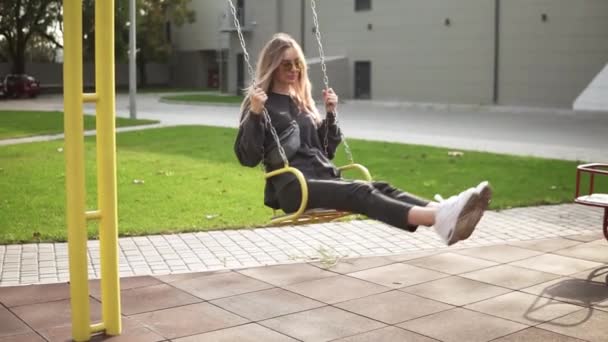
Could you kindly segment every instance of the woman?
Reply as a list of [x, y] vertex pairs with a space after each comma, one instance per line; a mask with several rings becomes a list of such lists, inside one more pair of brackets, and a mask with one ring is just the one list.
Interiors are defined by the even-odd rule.
[[[283, 167], [281, 159], [276, 156], [276, 145], [262, 112], [266, 109], [279, 136], [284, 136], [290, 132], [297, 132], [291, 136], [299, 137], [294, 149], [286, 151], [290, 165], [300, 170], [306, 179], [309, 193], [307, 208], [327, 208], [358, 213], [408, 231], [414, 232], [419, 225], [434, 226], [436, 231], [448, 245], [469, 237], [482, 216], [491, 198], [491, 190], [487, 182], [483, 182], [476, 187], [468, 189], [456, 196], [437, 202], [426, 201], [399, 190], [383, 182], [371, 182], [349, 181], [341, 179], [339, 170], [330, 162], [341, 139], [340, 130], [336, 123], [335, 114], [338, 98], [331, 88], [322, 91], [327, 115], [322, 120], [312, 97], [304, 54], [298, 43], [287, 34], [279, 33], [272, 38], [261, 51], [257, 64], [255, 88], [250, 87], [241, 107], [241, 117], [239, 130], [234, 148], [240, 163], [245, 166], [253, 167], [263, 162], [267, 172]], [[294, 212], [300, 207], [301, 191], [297, 180], [292, 174], [286, 173], [267, 180], [265, 191], [265, 204], [275, 209], [282, 209], [286, 212]]]

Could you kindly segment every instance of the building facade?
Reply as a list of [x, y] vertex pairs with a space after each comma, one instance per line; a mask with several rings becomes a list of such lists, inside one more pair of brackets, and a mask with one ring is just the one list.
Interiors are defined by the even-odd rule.
[[[317, 8], [331, 85], [342, 97], [390, 101], [541, 106], [546, 107], [571, 107], [573, 102], [608, 62], [608, 1], [603, 0], [368, 0], [317, 0]], [[173, 42], [177, 52], [172, 64], [172, 77], [175, 84], [201, 87], [218, 86], [227, 92], [236, 93], [248, 84], [249, 77], [229, 8], [225, 0], [193, 0], [192, 5], [197, 14], [197, 22], [172, 30]], [[322, 87], [310, 0], [233, 0], [238, 13], [253, 66], [264, 43], [276, 32], [287, 32], [301, 42], [311, 67], [310, 73], [317, 95]]]

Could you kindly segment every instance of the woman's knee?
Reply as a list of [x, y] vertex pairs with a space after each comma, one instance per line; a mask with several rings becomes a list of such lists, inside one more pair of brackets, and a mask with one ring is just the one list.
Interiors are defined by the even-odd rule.
[[378, 191], [374, 186], [372, 183], [360, 181], [354, 181], [352, 187], [352, 191], [353, 195], [359, 199], [366, 199], [375, 192], [379, 192]]
[[361, 213], [368, 213], [371, 208], [370, 208], [377, 200], [377, 198], [380, 193], [371, 183], [365, 182], [357, 182], [352, 185], [349, 198], [348, 198], [354, 210]]

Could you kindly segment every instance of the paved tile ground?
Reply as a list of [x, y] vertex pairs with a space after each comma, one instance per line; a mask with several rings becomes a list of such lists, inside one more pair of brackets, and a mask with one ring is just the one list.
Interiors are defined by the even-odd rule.
[[[376, 342], [389, 341], [479, 341], [512, 342], [556, 341], [560, 342], [605, 341], [608, 333], [608, 245], [599, 232], [574, 234], [562, 226], [565, 237], [549, 237], [550, 233], [541, 230], [540, 234], [550, 238], [501, 243], [490, 246], [428, 250], [374, 257], [344, 258], [331, 266], [318, 262], [298, 263], [228, 270], [166, 275], [127, 277], [121, 279], [121, 290], [123, 333], [120, 337], [95, 336], [94, 341], [174, 341], [179, 342], [212, 341], [372, 341]], [[71, 335], [68, 283], [0, 287], [0, 342], [17, 341], [67, 341]], [[100, 319], [100, 293], [98, 280], [90, 280], [91, 317], [95, 323]], [[317, 228], [331, 239], [339, 239], [338, 231], [327, 228]], [[567, 213], [573, 207], [539, 208]], [[222, 246], [224, 239], [212, 234], [217, 246]], [[378, 246], [389, 245], [386, 238], [376, 241]], [[354, 226], [376, 225], [369, 222], [357, 222]], [[378, 226], [379, 235], [391, 231]], [[424, 238], [421, 243], [435, 244], [434, 240]], [[534, 230], [531, 226], [522, 231], [529, 235]], [[306, 236], [297, 230], [291, 229], [291, 234]], [[483, 235], [492, 233], [482, 228]], [[508, 212], [494, 216], [509, 216]], [[180, 242], [188, 246], [185, 237]], [[384, 237], [396, 236], [394, 232]]]
[[[215, 270], [320, 260], [328, 265], [342, 258], [374, 256], [447, 249], [432, 230], [422, 227], [415, 233], [408, 233], [372, 220], [353, 221], [306, 226], [223, 231], [136, 237], [120, 239], [120, 276], [151, 275]], [[498, 212], [490, 211], [486, 213], [472, 238], [455, 246], [460, 248], [480, 246], [573, 235], [589, 232], [594, 233], [601, 231], [602, 210], [578, 205], [562, 205], [512, 209]], [[69, 279], [67, 243], [32, 244], [0, 246], [0, 286], [61, 282]], [[100, 277], [99, 250], [99, 241], [89, 241], [89, 278]]]

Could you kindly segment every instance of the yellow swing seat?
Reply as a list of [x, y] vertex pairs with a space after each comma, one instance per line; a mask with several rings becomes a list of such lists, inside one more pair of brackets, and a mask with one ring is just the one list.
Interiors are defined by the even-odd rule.
[[[308, 189], [306, 181], [303, 175], [298, 169], [285, 165], [284, 167], [265, 174], [266, 179], [285, 173], [292, 173], [297, 179], [300, 185], [302, 196], [300, 208], [295, 212], [290, 214], [276, 215], [272, 217], [268, 226], [274, 226], [297, 225], [328, 222], [354, 214], [352, 212], [318, 208], [306, 210], [308, 202]], [[351, 170], [358, 170], [362, 175], [364, 180], [371, 182], [372, 178], [367, 168], [360, 164], [353, 163], [338, 168], [342, 171]]]

